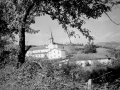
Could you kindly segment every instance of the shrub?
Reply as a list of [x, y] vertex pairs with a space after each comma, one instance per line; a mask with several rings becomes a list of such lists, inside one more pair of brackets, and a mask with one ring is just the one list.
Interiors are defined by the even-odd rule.
[[85, 45], [84, 48], [83, 53], [87, 53], [85, 54], [90, 53], [96, 53], [97, 51], [96, 52], [96, 47], [92, 42], [91, 44], [89, 43]]
[[115, 61], [111, 64], [113, 65], [105, 65], [98, 63], [93, 67], [93, 70], [90, 77], [93, 81], [94, 84], [99, 84], [99, 85], [107, 83], [111, 84], [113, 82], [118, 78], [120, 78], [120, 72], [119, 74], [120, 66], [120, 62], [119, 61]]
[[70, 63], [62, 65], [61, 69], [61, 73], [62, 75], [60, 76], [64, 77], [65, 76], [67, 80], [68, 78], [71, 82], [71, 80], [75, 82], [80, 83], [80, 82], [84, 83], [89, 79], [91, 72], [90, 71], [86, 71], [80, 66], [75, 64], [71, 64]]

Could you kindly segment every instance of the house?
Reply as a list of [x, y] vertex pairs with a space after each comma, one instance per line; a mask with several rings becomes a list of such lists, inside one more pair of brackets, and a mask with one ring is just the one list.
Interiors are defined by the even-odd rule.
[[114, 60], [110, 59], [106, 58], [106, 59], [93, 60], [82, 60], [76, 61], [77, 66], [78, 65], [81, 65], [83, 67], [90, 65], [91, 66], [95, 64], [96, 62], [104, 65], [112, 64], [112, 61]]
[[105, 65], [110, 64], [112, 63], [112, 59], [110, 59], [106, 58], [106, 59], [97, 60], [98, 62]]
[[55, 44], [54, 39], [52, 34], [51, 32], [50, 44], [46, 46], [33, 47], [29, 49], [29, 50], [26, 55], [28, 57], [32, 56], [30, 57], [40, 58], [47, 58], [51, 60], [52, 59], [65, 59], [66, 57], [66, 51], [64, 50], [64, 46], [62, 44], [56, 43]]

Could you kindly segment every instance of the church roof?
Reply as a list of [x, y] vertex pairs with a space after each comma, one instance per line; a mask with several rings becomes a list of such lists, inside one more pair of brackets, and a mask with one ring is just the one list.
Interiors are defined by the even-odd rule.
[[65, 51], [64, 49], [59, 48], [54, 48], [50, 50], [46, 53], [53, 51], [51, 50], [55, 50], [56, 49], [56, 50]]
[[48, 49], [45, 47], [47, 46], [40, 46], [36, 47], [33, 47], [29, 49], [29, 51], [38, 50]]
[[46, 54], [48, 52], [41, 52], [37, 53], [32, 53], [32, 55], [41, 54]]

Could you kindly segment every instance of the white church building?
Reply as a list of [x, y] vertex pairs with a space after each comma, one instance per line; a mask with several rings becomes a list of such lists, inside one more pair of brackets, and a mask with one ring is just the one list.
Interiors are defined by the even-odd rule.
[[55, 43], [54, 40], [52, 33], [51, 31], [51, 33], [50, 44], [46, 46], [33, 47], [31, 48], [30, 49], [26, 54], [27, 57], [44, 58], [47, 58], [51, 60], [54, 59], [65, 59], [66, 57], [66, 51], [64, 50], [64, 46], [61, 44]]

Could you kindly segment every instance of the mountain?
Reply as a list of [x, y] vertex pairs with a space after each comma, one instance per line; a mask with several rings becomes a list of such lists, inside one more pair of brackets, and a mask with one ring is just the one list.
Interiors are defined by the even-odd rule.
[[100, 42], [96, 44], [96, 45], [104, 47], [116, 48], [120, 46], [120, 42], [116, 42], [112, 41], [114, 42]]

